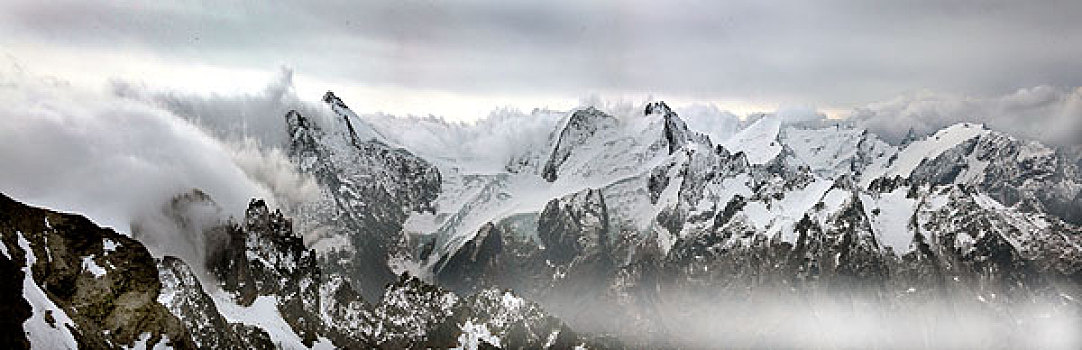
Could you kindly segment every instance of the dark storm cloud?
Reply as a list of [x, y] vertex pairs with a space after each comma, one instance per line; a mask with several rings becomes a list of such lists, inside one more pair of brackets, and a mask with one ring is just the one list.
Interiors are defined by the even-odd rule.
[[586, 91], [628, 92], [692, 98], [750, 97], [788, 103], [812, 103], [825, 106], [851, 106], [925, 88], [964, 94], [996, 95], [1037, 85], [1082, 86], [1082, 73], [1075, 60], [1082, 55], [1082, 22], [1073, 17], [1082, 12], [1082, 1], [822, 1], [540, 2], [500, 2], [370, 1], [366, 2], [284, 3], [255, 7], [207, 2], [165, 5], [154, 2], [120, 3], [10, 3], [3, 6], [5, 32], [57, 45], [143, 51], [204, 64], [273, 67], [284, 62], [325, 80], [382, 86], [443, 90], [474, 94], [505, 93], [577, 96]]

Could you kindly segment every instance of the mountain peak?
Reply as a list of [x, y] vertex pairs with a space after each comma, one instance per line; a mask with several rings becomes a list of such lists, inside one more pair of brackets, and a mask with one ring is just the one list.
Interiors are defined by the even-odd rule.
[[554, 182], [558, 176], [558, 169], [569, 156], [574, 148], [585, 143], [599, 131], [617, 126], [617, 119], [593, 107], [588, 107], [576, 111], [571, 114], [559, 135], [555, 146], [549, 158], [544, 167], [542, 177], [549, 182]]
[[348, 108], [341, 99], [336, 96], [332, 91], [327, 91], [324, 95], [322, 100], [327, 103], [330, 104], [339, 106], [343, 108]]
[[709, 143], [708, 137], [702, 134], [690, 130], [684, 121], [663, 101], [649, 102], [644, 109], [644, 115], [649, 116], [657, 114], [661, 115], [664, 119], [664, 136], [668, 145], [668, 153], [671, 154], [691, 142], [707, 144]]
[[652, 102], [646, 104], [644, 111], [644, 115], [649, 115], [657, 113], [663, 115], [667, 115], [673, 112], [669, 106], [663, 101], [658, 101]]
[[287, 129], [292, 136], [296, 131], [303, 129], [311, 129], [311, 122], [305, 117], [295, 110], [290, 110], [286, 113], [285, 117], [287, 125]]
[[331, 91], [327, 91], [323, 97], [323, 101], [328, 104], [334, 113], [339, 116], [346, 126], [351, 141], [354, 145], [371, 140], [376, 140], [385, 144], [389, 143], [386, 137], [354, 112], [338, 97]]

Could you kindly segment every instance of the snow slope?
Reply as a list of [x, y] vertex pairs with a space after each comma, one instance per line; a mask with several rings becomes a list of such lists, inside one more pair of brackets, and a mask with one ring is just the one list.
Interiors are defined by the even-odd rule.
[[763, 117], [720, 144], [732, 152], [744, 152], [750, 164], [764, 164], [774, 159], [781, 152], [782, 147], [778, 140], [781, 124], [781, 120], [779, 116], [772, 114]]
[[982, 126], [968, 123], [959, 123], [943, 129], [923, 139], [910, 143], [897, 153], [896, 158], [884, 166], [870, 167], [862, 180], [862, 185], [867, 186], [874, 178], [899, 176], [908, 177], [925, 159], [931, 159], [956, 146], [968, 140], [990, 132]]
[[[259, 296], [251, 305], [246, 307], [236, 304], [229, 295], [220, 291], [211, 294], [216, 307], [224, 318], [230, 322], [235, 322], [258, 327], [266, 331], [274, 343], [281, 349], [310, 349], [302, 343], [302, 339], [289, 325], [282, 317], [278, 310], [276, 297], [270, 296]], [[312, 349], [334, 349], [330, 342], [324, 339], [314, 343]]]

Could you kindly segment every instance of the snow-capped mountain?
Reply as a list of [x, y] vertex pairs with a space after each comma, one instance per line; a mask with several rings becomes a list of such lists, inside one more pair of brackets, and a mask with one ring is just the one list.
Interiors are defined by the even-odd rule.
[[429, 211], [411, 211], [399, 236], [409, 240], [413, 271], [430, 281], [467, 294], [489, 285], [510, 288], [538, 301], [574, 326], [620, 334], [643, 334], [643, 342], [664, 338], [673, 331], [656, 319], [656, 310], [689, 290], [750, 290], [782, 286], [793, 294], [831, 292], [847, 285], [903, 308], [915, 295], [964, 294], [988, 308], [1045, 298], [1075, 306], [1079, 279], [1078, 160], [1048, 147], [971, 124], [958, 124], [896, 147], [855, 126], [842, 123], [788, 125], [776, 115], [763, 115], [726, 140], [714, 140], [690, 128], [663, 102], [646, 104], [639, 114], [613, 115], [590, 106], [572, 111], [550, 132], [548, 146], [508, 157], [505, 172], [467, 173], [446, 159], [438, 165], [443, 186]]
[[402, 149], [393, 147], [375, 130], [356, 117], [339, 98], [328, 92], [324, 98], [338, 116], [336, 123], [322, 127], [294, 110], [285, 115], [286, 128], [291, 140], [289, 153], [302, 172], [313, 174], [322, 187], [321, 197], [297, 210], [299, 228], [314, 244], [327, 269], [351, 278], [370, 301], [376, 299], [385, 284], [393, 280], [394, 275], [387, 263], [400, 240], [401, 227], [409, 212], [433, 211], [433, 202], [440, 191], [442, 182], [439, 170], [426, 161]]
[[[803, 344], [838, 345], [832, 317], [876, 315], [870, 323], [899, 330], [871, 336], [861, 344], [882, 347], [935, 347], [946, 325], [977, 319], [993, 327], [959, 326], [953, 347], [1029, 346], [1023, 335], [1047, 328], [1041, 319], [1078, 320], [1082, 287], [1082, 161], [1076, 152], [1052, 147], [973, 124], [957, 124], [894, 146], [850, 122], [792, 123], [773, 113], [747, 120], [733, 135], [697, 131], [664, 102], [650, 102], [634, 110], [585, 107], [557, 115], [548, 112], [517, 116], [547, 127], [518, 131], [525, 146], [490, 152], [439, 145], [448, 140], [405, 139], [399, 129], [415, 121], [357, 114], [330, 91], [323, 98], [327, 115], [304, 114], [320, 109], [299, 108], [279, 117], [290, 161], [319, 184], [319, 197], [279, 209], [253, 198], [241, 218], [189, 218], [187, 206], [222, 212], [210, 197], [198, 190], [178, 195], [161, 213], [176, 227], [197, 232], [197, 257], [152, 256], [135, 224], [131, 237], [98, 227], [78, 216], [33, 208], [0, 196], [1, 269], [16, 282], [0, 289], [7, 322], [0, 344], [15, 348], [443, 348], [787, 347]], [[465, 127], [426, 121], [429, 132], [460, 132]]]

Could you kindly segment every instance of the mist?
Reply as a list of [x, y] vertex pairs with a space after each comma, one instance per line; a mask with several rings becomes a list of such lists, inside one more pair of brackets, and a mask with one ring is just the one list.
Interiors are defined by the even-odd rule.
[[799, 296], [759, 296], [749, 299], [734, 299], [690, 304], [688, 299], [662, 307], [662, 318], [673, 342], [683, 347], [700, 348], [722, 347], [737, 348], [861, 348], [926, 349], [1022, 348], [1069, 349], [1082, 345], [1077, 332], [1080, 325], [1078, 315], [1058, 309], [1052, 303], [1037, 303], [1020, 306], [996, 306], [979, 302], [975, 296], [968, 300], [961, 298], [921, 301], [911, 300], [902, 302], [873, 298], [810, 294]]
[[[293, 102], [287, 73], [272, 82], [265, 92], [236, 96], [190, 96], [127, 85], [122, 89], [89, 90], [74, 87], [62, 80], [26, 71], [15, 62], [0, 68], [0, 139], [4, 143], [0, 150], [0, 191], [29, 204], [84, 215], [97, 224], [130, 235], [138, 229], [138, 237], [156, 256], [177, 255], [199, 269], [206, 245], [203, 229], [231, 218], [242, 218], [250, 198], [262, 198], [274, 207], [285, 208], [317, 196], [319, 189], [311, 176], [299, 174], [279, 145], [284, 139], [285, 126], [276, 109]], [[215, 205], [195, 205], [184, 208], [183, 213], [167, 210], [176, 197], [194, 192], [204, 193]], [[155, 98], [169, 95], [167, 101]]]
[[1035, 297], [1030, 300], [1013, 299], [956, 285], [898, 291], [879, 290], [873, 291], [842, 287], [832, 291], [744, 285], [734, 281], [690, 288], [663, 285], [656, 289], [639, 289], [617, 302], [575, 294], [547, 295], [540, 298], [542, 305], [577, 331], [614, 336], [632, 348], [683, 348], [696, 349], [719, 348], [760, 349], [796, 348], [857, 349], [974, 349], [1003, 348], [1075, 349], [1082, 344], [1082, 337], [1077, 331], [1082, 324], [1082, 316], [1073, 300], [1061, 295]]

